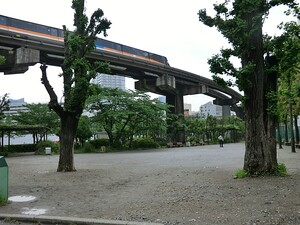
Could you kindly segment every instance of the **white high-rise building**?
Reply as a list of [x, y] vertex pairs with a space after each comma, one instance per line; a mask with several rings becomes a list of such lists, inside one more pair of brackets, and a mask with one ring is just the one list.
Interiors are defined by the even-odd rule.
[[221, 117], [223, 116], [222, 111], [222, 106], [216, 105], [213, 104], [213, 102], [209, 102], [205, 104], [200, 106], [200, 117], [206, 118], [206, 117], [210, 115], [216, 117]]
[[123, 76], [113, 75], [103, 74], [99, 74], [90, 82], [92, 83], [100, 85], [103, 87], [112, 88], [118, 88], [124, 90], [125, 90], [125, 77]]
[[18, 114], [19, 111], [25, 112], [29, 110], [28, 109], [26, 106], [27, 103], [25, 102], [24, 98], [20, 98], [22, 99], [9, 99], [9, 109], [8, 111], [4, 111], [5, 116], [6, 115], [10, 114], [8, 115], [14, 115]]

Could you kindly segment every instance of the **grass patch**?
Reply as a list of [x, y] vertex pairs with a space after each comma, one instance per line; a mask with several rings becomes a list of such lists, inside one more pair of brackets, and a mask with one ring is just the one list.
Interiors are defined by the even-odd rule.
[[288, 176], [288, 172], [287, 168], [284, 163], [279, 163], [277, 166], [275, 173], [276, 176], [280, 176], [283, 177]]
[[[269, 174], [257, 174], [256, 176], [273, 175], [283, 177], [288, 176], [288, 172], [287, 168], [284, 163], [279, 163], [277, 166], [275, 171], [273, 172], [275, 173]], [[248, 172], [246, 170], [242, 169], [238, 169], [234, 174], [234, 177], [235, 179], [239, 178], [243, 178], [248, 177], [250, 176]]]
[[9, 217], [6, 217], [4, 220], [4, 222], [9, 223], [14, 223], [18, 221], [14, 219]]
[[0, 197], [0, 206], [4, 206], [8, 204], [9, 202], [9, 201], [5, 199]]
[[244, 178], [248, 176], [248, 174], [246, 170], [242, 169], [239, 169], [235, 172], [234, 177], [235, 179], [240, 178]]

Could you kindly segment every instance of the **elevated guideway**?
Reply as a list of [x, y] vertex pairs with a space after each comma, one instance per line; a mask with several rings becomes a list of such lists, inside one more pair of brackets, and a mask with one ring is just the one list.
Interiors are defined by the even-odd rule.
[[[130, 77], [138, 80], [135, 85], [136, 89], [143, 90], [167, 96], [167, 103], [174, 105], [174, 109], [173, 113], [183, 113], [183, 95], [204, 94], [214, 98], [216, 104], [221, 105], [225, 107], [229, 107], [236, 112], [238, 116], [242, 116], [243, 112], [236, 104], [241, 101], [242, 95], [233, 89], [227, 88], [222, 88], [213, 81], [205, 77], [166, 65], [159, 64], [112, 52], [97, 49], [88, 55], [88, 59], [96, 61], [105, 61], [109, 62], [113, 75], [120, 75]], [[0, 66], [0, 72], [7, 74], [25, 73], [29, 67], [38, 63], [44, 63], [48, 65], [59, 66], [62, 64], [64, 57], [64, 46], [63, 42], [48, 42], [44, 40], [40, 41], [27, 39], [21, 36], [16, 36], [7, 32], [2, 34], [0, 31], [0, 55], [4, 55], [7, 59], [5, 64]]]

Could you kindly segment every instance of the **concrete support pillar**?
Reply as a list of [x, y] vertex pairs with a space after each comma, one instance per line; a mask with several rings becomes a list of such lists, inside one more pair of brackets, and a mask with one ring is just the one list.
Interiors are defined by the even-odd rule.
[[174, 94], [167, 94], [166, 97], [166, 103], [172, 105], [173, 107], [171, 109], [171, 113], [176, 114], [184, 114], [184, 106], [183, 93], [182, 95], [181, 91], [178, 91]]
[[[174, 107], [170, 108], [171, 114], [174, 114], [182, 116], [178, 118], [183, 119], [184, 111], [184, 104], [183, 95], [182, 91], [177, 90], [176, 93], [177, 94], [167, 94], [166, 97], [166, 103], [171, 105]], [[180, 142], [185, 143], [185, 132], [183, 131], [178, 131], [175, 137], [172, 137], [175, 139], [170, 141], [176, 142]], [[173, 132], [171, 131], [167, 131], [171, 133]], [[183, 122], [182, 120], [181, 122]]]
[[231, 113], [231, 109], [229, 105], [223, 105], [222, 108], [222, 116], [223, 118], [228, 117], [230, 117]]

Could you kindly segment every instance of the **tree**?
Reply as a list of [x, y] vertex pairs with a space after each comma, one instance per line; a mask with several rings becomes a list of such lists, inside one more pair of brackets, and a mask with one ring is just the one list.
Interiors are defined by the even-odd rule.
[[5, 63], [6, 59], [4, 56], [0, 55], [0, 65]]
[[[5, 94], [1, 97], [0, 98], [0, 120], [3, 119], [4, 114], [2, 113], [5, 111], [9, 110], [9, 96], [7, 93]], [[0, 65], [4, 63], [6, 59], [5, 58], [4, 56], [0, 55]]]
[[[226, 49], [222, 49], [220, 53], [214, 56], [208, 61], [210, 65], [210, 70], [214, 74], [214, 78], [217, 82], [228, 85], [233, 85], [233, 80], [226, 81], [218, 75], [228, 75], [233, 76], [236, 80], [236, 84], [244, 94], [243, 104], [245, 111], [246, 137], [245, 143], [246, 147], [244, 162], [244, 168], [250, 175], [263, 174], [270, 174], [274, 173], [277, 167], [276, 138], [275, 140], [276, 122], [274, 115], [268, 113], [268, 109], [272, 103], [268, 98], [268, 93], [276, 91], [277, 77], [269, 76], [265, 72], [264, 47], [262, 27], [263, 27], [263, 21], [272, 7], [282, 4], [288, 5], [291, 9], [298, 7], [294, 0], [251, 0], [238, 0], [232, 1], [228, 0], [223, 3], [214, 5], [214, 10], [217, 12], [215, 17], [208, 16], [205, 9], [199, 11], [199, 20], [208, 26], [217, 28], [231, 44], [233, 46]], [[235, 68], [229, 58], [233, 56], [241, 59], [241, 68]]]
[[[48, 128], [50, 133], [53, 134], [58, 134], [59, 132], [59, 119], [57, 115], [44, 104], [39, 103], [37, 104], [27, 104], [28, 111], [21, 111], [17, 113], [19, 114], [13, 115], [12, 116], [12, 120], [17, 121], [18, 124], [23, 125], [36, 125], [43, 126]], [[42, 136], [38, 137], [36, 133], [33, 136], [35, 141], [33, 142], [41, 140]]]
[[119, 147], [129, 140], [129, 146], [132, 141], [134, 136], [142, 136], [146, 137], [150, 135], [155, 138], [165, 126], [162, 126], [165, 124], [164, 113], [167, 109], [166, 105], [161, 103], [157, 99], [151, 100], [150, 96], [141, 92], [125, 91], [118, 89], [102, 88], [95, 85], [93, 92], [87, 103], [89, 111], [94, 114], [93, 121], [101, 124], [109, 137], [110, 145], [114, 147]]
[[9, 110], [9, 96], [8, 94], [4, 94], [1, 98], [0, 96], [0, 120], [4, 117], [4, 113], [2, 112]]
[[186, 118], [185, 119], [185, 123], [187, 127], [186, 135], [188, 136], [188, 140], [191, 141], [198, 141], [203, 140], [203, 142], [205, 141], [204, 138], [205, 138], [206, 126], [206, 120], [203, 118], [188, 117]]
[[85, 141], [89, 139], [93, 134], [91, 130], [91, 125], [90, 120], [88, 116], [81, 116], [80, 120], [79, 121], [76, 137], [79, 141], [81, 145], [82, 146], [83, 146]]
[[187, 129], [187, 127], [184, 120], [184, 115], [182, 114], [168, 114], [167, 119], [167, 127], [168, 141], [175, 142], [173, 141], [182, 140], [179, 138], [183, 133], [185, 136], [185, 133]]
[[218, 134], [216, 134], [217, 128], [217, 118], [211, 115], [208, 115], [206, 119], [206, 131], [207, 139], [208, 141], [212, 141], [216, 138]]
[[46, 71], [47, 67], [45, 64], [41, 65], [42, 76], [41, 80], [47, 91], [50, 97], [49, 108], [56, 112], [60, 119], [60, 125], [61, 129], [60, 134], [60, 156], [57, 171], [76, 171], [74, 163], [74, 142], [79, 120], [84, 108], [85, 102], [87, 98], [91, 79], [94, 78], [97, 72], [104, 73], [108, 73], [108, 64], [104, 62], [95, 62], [87, 60], [87, 54], [95, 49], [95, 45], [96, 35], [103, 33], [106, 37], [106, 32], [112, 23], [105, 18], [103, 18], [104, 14], [101, 9], [97, 9], [92, 15], [89, 21], [85, 13], [85, 0], [72, 0], [72, 7], [75, 11], [74, 16], [74, 21], [75, 31], [70, 33], [64, 25], [64, 61], [61, 67], [62, 69], [62, 75], [64, 84], [63, 88], [64, 96], [64, 104], [59, 104], [57, 96], [49, 82]]
[[131, 146], [134, 136], [143, 137], [149, 137], [155, 140], [160, 139], [164, 139], [165, 137], [167, 127], [166, 124], [166, 114], [168, 111], [168, 105], [160, 102], [158, 99], [150, 99], [150, 96], [142, 92], [137, 91], [134, 93], [135, 105], [130, 106], [128, 110], [135, 111], [135, 113], [128, 125], [127, 129], [125, 130], [129, 132], [129, 146]]
[[291, 146], [292, 152], [296, 152], [295, 147], [295, 141], [293, 128], [295, 124], [296, 142], [299, 142], [298, 132], [297, 117], [299, 114], [300, 109], [299, 106], [300, 90], [299, 86], [300, 74], [299, 68], [300, 48], [300, 39], [299, 37], [300, 27], [296, 22], [292, 21], [282, 25], [282, 29], [284, 29], [284, 33], [279, 37], [275, 38], [273, 41], [273, 45], [274, 51], [278, 59], [279, 68], [280, 74], [280, 79], [279, 83], [280, 87], [281, 100], [280, 104], [282, 107], [282, 112], [289, 116], [290, 124], [291, 142]]

